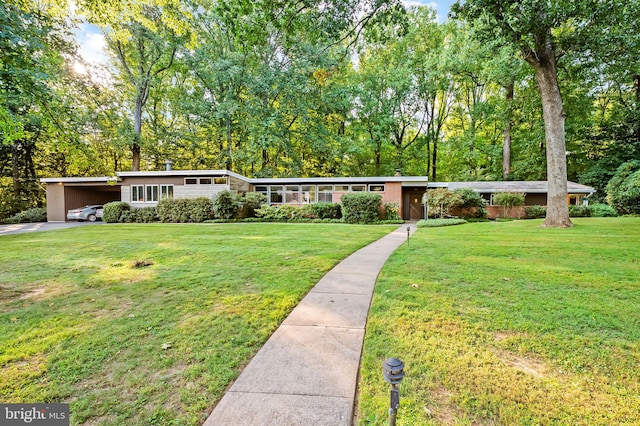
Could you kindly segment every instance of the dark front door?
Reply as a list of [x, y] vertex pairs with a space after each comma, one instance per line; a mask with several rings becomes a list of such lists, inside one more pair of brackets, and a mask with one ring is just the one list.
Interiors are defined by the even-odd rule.
[[422, 192], [410, 192], [409, 196], [410, 214], [410, 220], [414, 221], [415, 220], [419, 220], [424, 218], [424, 207], [421, 202], [423, 194]]

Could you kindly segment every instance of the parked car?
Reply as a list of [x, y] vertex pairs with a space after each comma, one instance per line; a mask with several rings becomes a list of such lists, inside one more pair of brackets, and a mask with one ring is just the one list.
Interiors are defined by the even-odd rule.
[[103, 205], [86, 205], [86, 206], [73, 209], [68, 211], [67, 216], [67, 220], [75, 220], [82, 221], [86, 220], [92, 222], [102, 218], [103, 214]]

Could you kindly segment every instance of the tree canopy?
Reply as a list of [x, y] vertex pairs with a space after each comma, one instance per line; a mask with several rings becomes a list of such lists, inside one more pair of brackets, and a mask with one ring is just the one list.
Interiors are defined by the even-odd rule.
[[[566, 179], [594, 185], [603, 201], [606, 187], [620, 165], [640, 157], [640, 66], [637, 62], [639, 2], [618, 0], [537, 2], [469, 0], [455, 4], [450, 20], [439, 22], [429, 7], [406, 7], [397, 0], [268, 1], [154, 0], [100, 1], [88, 0], [67, 4], [61, 0], [7, 0], [0, 5], [0, 167], [1, 215], [44, 203], [38, 177], [108, 175], [121, 170], [155, 170], [170, 158], [178, 169], [226, 169], [254, 177], [392, 175], [399, 167], [405, 175], [427, 175], [432, 180], [547, 179], [551, 185], [548, 226], [570, 226], [566, 204]], [[74, 72], [74, 63], [79, 60], [73, 30], [79, 21], [96, 25], [105, 37], [109, 66], [86, 65], [88, 73]]]

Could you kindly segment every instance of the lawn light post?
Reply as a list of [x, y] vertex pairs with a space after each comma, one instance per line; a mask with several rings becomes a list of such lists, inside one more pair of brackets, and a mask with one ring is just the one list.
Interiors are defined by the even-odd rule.
[[396, 426], [396, 417], [397, 411], [400, 405], [400, 399], [398, 386], [404, 376], [404, 363], [400, 360], [396, 358], [388, 358], [383, 363], [383, 374], [385, 381], [391, 385], [390, 394], [389, 422], [389, 426]]
[[410, 228], [408, 225], [406, 229], [407, 231], [407, 243], [409, 246], [410, 234]]

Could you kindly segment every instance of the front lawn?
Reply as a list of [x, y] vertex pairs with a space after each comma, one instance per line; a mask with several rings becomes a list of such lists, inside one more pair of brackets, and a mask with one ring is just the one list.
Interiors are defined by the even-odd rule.
[[398, 357], [406, 363], [406, 375], [401, 385], [401, 403], [397, 425], [484, 424], [523, 425], [638, 424], [640, 410], [640, 218], [586, 218], [574, 219], [575, 227], [571, 229], [542, 229], [540, 220], [469, 224], [453, 227], [420, 229], [410, 241], [394, 253], [381, 273], [367, 327], [359, 399], [359, 424], [386, 424], [390, 393], [381, 373], [381, 362], [388, 357]]
[[189, 225], [156, 224], [134, 225], [104, 225], [0, 237], [3, 259], [0, 269], [0, 402], [71, 402], [71, 424], [123, 424], [200, 425], [226, 388], [296, 304], [323, 275], [343, 258], [398, 226], [358, 226], [319, 224], [259, 224]]

